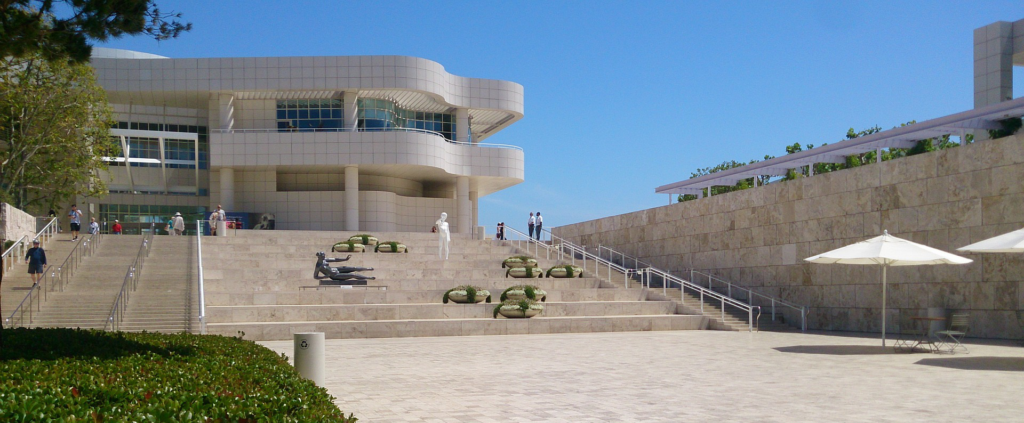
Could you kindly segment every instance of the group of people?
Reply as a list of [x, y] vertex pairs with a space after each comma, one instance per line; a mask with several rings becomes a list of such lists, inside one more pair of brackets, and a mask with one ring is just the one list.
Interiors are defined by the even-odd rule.
[[[529, 237], [539, 241], [541, 239], [543, 223], [543, 219], [540, 212], [535, 213], [531, 212], [528, 222]], [[498, 222], [496, 230], [496, 240], [505, 240], [505, 222]]]

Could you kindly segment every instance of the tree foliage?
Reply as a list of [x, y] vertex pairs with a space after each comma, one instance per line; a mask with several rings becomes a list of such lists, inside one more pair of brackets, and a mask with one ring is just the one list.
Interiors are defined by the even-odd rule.
[[113, 113], [107, 104], [104, 91], [96, 84], [93, 69], [87, 65], [60, 61], [52, 62], [38, 56], [31, 58], [0, 58], [0, 200], [24, 209], [30, 208], [45, 210], [67, 201], [77, 195], [100, 195], [106, 192], [105, 185], [95, 171], [107, 168], [101, 157], [112, 155], [109, 129], [113, 122]]
[[90, 41], [102, 41], [127, 35], [147, 35], [159, 41], [178, 37], [181, 33], [191, 30], [191, 24], [178, 21], [181, 17], [180, 13], [163, 13], [152, 0], [0, 0], [0, 57], [30, 57], [38, 54], [50, 61], [65, 59], [81, 63], [86, 62], [91, 54]]
[[[943, 136], [919, 141], [914, 147], [907, 149], [893, 148], [882, 150], [882, 161], [934, 151], [956, 147], [960, 144], [951, 140], [948, 134]], [[814, 163], [814, 174], [826, 173], [855, 167], [876, 162], [877, 153], [875, 150], [863, 153], [847, 156], [844, 163]], [[758, 160], [752, 160], [746, 163], [729, 160], [716, 166], [698, 169], [691, 174], [691, 178], [702, 176], [758, 162]], [[754, 178], [747, 178], [731, 186], [713, 186], [711, 190], [713, 195], [755, 187]], [[850, 128], [846, 135], [846, 139], [854, 139], [883, 131], [878, 125], [860, 131]], [[799, 168], [789, 170], [780, 180], [791, 180], [808, 176], [810, 172], [809, 166], [803, 166]], [[798, 142], [785, 147], [786, 154], [793, 154], [816, 148], [813, 144], [802, 145]], [[1009, 120], [1004, 122], [1004, 128], [999, 134], [1013, 134], [1020, 126], [1020, 118], [1015, 121]], [[678, 195], [679, 202], [697, 199], [696, 195]], [[767, 175], [760, 175], [758, 185], [763, 185], [769, 182], [771, 177]], [[962, 142], [969, 144], [973, 142], [973, 135], [967, 133]], [[903, 127], [917, 123], [912, 120], [897, 127]], [[764, 160], [771, 159], [775, 156], [765, 155]], [[707, 188], [703, 194], [707, 195]], [[823, 143], [821, 147], [828, 145]]]

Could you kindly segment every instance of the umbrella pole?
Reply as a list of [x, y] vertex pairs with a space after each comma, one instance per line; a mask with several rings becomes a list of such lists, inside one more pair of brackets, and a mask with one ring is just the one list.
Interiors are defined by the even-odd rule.
[[886, 331], [886, 290], [887, 292], [886, 283], [887, 269], [888, 265], [883, 265], [882, 272], [882, 279], [883, 287], [882, 298], [883, 302], [882, 307], [882, 342], [884, 348], [886, 344], [886, 337], [885, 339]]

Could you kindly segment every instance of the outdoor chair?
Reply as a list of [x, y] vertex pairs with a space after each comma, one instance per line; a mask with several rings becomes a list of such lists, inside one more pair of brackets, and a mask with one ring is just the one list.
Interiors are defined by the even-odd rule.
[[924, 336], [920, 323], [912, 319], [915, 315], [914, 312], [908, 309], [901, 309], [899, 313], [898, 326], [898, 336], [896, 341], [893, 345], [894, 350], [898, 352], [913, 352], [914, 348], [918, 346]]
[[942, 340], [941, 350], [951, 353], [955, 353], [957, 348], [961, 348], [969, 354], [969, 350], [961, 343], [969, 329], [969, 313], [953, 313], [949, 326], [947, 330], [936, 332], [936, 336]]

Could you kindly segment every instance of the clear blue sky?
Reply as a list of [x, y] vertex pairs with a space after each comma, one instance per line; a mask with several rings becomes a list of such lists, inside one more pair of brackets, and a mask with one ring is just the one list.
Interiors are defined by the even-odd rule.
[[[920, 2], [653, 2], [496, 2], [178, 1], [156, 0], [163, 10], [182, 12], [195, 28], [178, 39], [159, 43], [145, 38], [116, 39], [102, 46], [143, 51], [173, 57], [229, 57], [341, 55], [409, 55], [435, 60], [455, 75], [516, 81], [525, 87], [525, 118], [486, 141], [523, 146], [526, 156], [526, 182], [480, 200], [480, 223], [492, 231], [494, 222], [503, 221], [523, 231], [529, 211], [541, 211], [550, 227], [668, 204], [667, 196], [652, 193], [656, 186], [688, 178], [692, 170], [730, 160], [747, 160], [785, 153], [784, 146], [795, 142], [817, 144], [841, 140], [848, 128], [891, 127], [910, 120], [925, 120], [973, 108], [973, 29], [996, 21], [1024, 19], [1020, 1]], [[1017, 69], [1014, 98], [1024, 93], [1024, 71]]]

